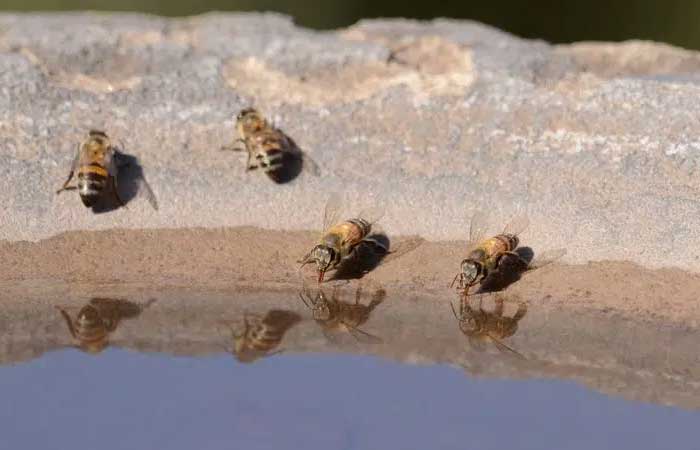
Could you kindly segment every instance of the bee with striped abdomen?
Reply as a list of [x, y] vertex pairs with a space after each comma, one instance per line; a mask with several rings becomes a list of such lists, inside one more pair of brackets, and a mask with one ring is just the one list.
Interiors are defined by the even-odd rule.
[[283, 352], [281, 351], [272, 351], [279, 346], [285, 334], [296, 324], [300, 321], [299, 315], [290, 311], [278, 310], [270, 310], [263, 316], [245, 313], [243, 319], [243, 329], [238, 333], [228, 323], [224, 323], [231, 330], [233, 341], [231, 352], [239, 362], [250, 363], [262, 357], [269, 356]]
[[[64, 191], [78, 189], [81, 200], [86, 207], [93, 207], [107, 190], [111, 190], [114, 199], [119, 206], [125, 206], [117, 190], [117, 174], [118, 170], [114, 147], [105, 132], [96, 130], [90, 130], [88, 137], [83, 143], [79, 145], [67, 179], [61, 188], [55, 193], [59, 194]], [[68, 185], [77, 170], [77, 186]]]
[[469, 297], [463, 294], [460, 298], [460, 306], [459, 313], [455, 310], [454, 305], [450, 303], [454, 316], [458, 320], [460, 331], [467, 337], [472, 348], [482, 351], [484, 342], [492, 342], [501, 351], [507, 351], [519, 357], [525, 359], [522, 355], [502, 342], [506, 338], [514, 335], [518, 328], [518, 323], [527, 313], [527, 305], [521, 301], [517, 301], [517, 310], [512, 317], [504, 316], [504, 298], [499, 295], [495, 295], [495, 307], [493, 311], [487, 311], [482, 308], [482, 299], [480, 296], [478, 309], [471, 307]]
[[459, 279], [459, 287], [466, 295], [471, 287], [484, 281], [491, 272], [497, 270], [504, 261], [504, 258], [512, 258], [524, 267], [528, 264], [514, 251], [519, 245], [519, 235], [529, 226], [529, 219], [524, 215], [516, 217], [508, 223], [501, 234], [484, 239], [486, 227], [486, 217], [481, 213], [477, 213], [472, 217], [467, 256], [461, 263], [461, 271], [454, 278], [452, 285]]
[[316, 246], [299, 261], [301, 265], [300, 269], [307, 264], [315, 262], [317, 266], [318, 276], [318, 283], [323, 282], [326, 271], [336, 268], [342, 261], [353, 256], [358, 245], [366, 242], [374, 246], [381, 247], [386, 253], [387, 249], [380, 242], [366, 239], [371, 232], [373, 224], [377, 222], [384, 213], [379, 209], [375, 208], [364, 211], [354, 218], [338, 222], [342, 202], [339, 195], [335, 194], [329, 198], [324, 211], [323, 227], [324, 232]]
[[80, 309], [74, 320], [63, 307], [57, 307], [64, 319], [71, 335], [78, 343], [76, 347], [87, 353], [98, 354], [108, 346], [110, 334], [115, 331], [121, 321], [137, 317], [143, 310], [156, 301], [151, 299], [143, 306], [126, 300], [106, 298], [92, 298], [89, 303]]
[[303, 154], [291, 138], [268, 122], [261, 113], [252, 108], [247, 108], [240, 111], [236, 118], [236, 128], [238, 137], [233, 144], [222, 147], [222, 150], [237, 151], [247, 151], [246, 171], [255, 170], [259, 168], [273, 180], [279, 182], [283, 182], [290, 175], [286, 172], [292, 171], [294, 165], [302, 162], [310, 165], [313, 173], [317, 174], [318, 168], [314, 162]]
[[354, 303], [345, 302], [338, 299], [337, 286], [335, 286], [330, 298], [319, 288], [318, 293], [313, 297], [304, 287], [299, 294], [302, 301], [312, 312], [313, 319], [318, 323], [326, 337], [331, 341], [333, 332], [346, 332], [350, 334], [356, 339], [372, 343], [381, 342], [381, 339], [358, 328], [368, 321], [372, 312], [386, 298], [386, 291], [382, 288], [378, 288], [373, 294], [369, 304], [365, 305], [360, 302], [362, 292], [359, 286], [356, 291]]

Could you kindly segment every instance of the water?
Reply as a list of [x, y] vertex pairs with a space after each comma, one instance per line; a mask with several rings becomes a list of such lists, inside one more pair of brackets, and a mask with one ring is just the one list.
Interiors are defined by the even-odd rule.
[[[0, 387], [3, 448], [83, 449], [188, 448], [421, 449], [484, 449], [697, 448], [696, 428], [700, 418], [700, 358], [697, 353], [698, 330], [640, 321], [589, 311], [552, 311], [530, 304], [514, 333], [495, 342], [468, 343], [446, 301], [381, 293], [377, 288], [364, 289], [358, 303], [375, 306], [354, 334], [321, 326], [295, 292], [256, 292], [185, 288], [24, 284], [3, 290], [0, 300]], [[235, 351], [233, 335], [241, 333], [245, 313], [252, 324], [257, 316], [271, 327], [282, 327], [281, 340], [264, 353]], [[100, 317], [108, 330], [106, 344], [85, 344], [95, 332], [74, 339], [67, 325], [82, 313], [84, 317]], [[520, 304], [505, 295], [504, 317], [515, 317]], [[344, 288], [336, 299], [354, 305], [355, 291]], [[488, 296], [482, 305], [486, 315], [496, 310], [495, 296]], [[313, 292], [307, 302], [320, 300]]]

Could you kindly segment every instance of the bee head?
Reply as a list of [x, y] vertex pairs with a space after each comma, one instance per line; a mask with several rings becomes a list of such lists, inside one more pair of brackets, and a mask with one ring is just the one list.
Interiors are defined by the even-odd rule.
[[324, 301], [319, 303], [315, 305], [312, 313], [314, 320], [321, 321], [327, 321], [330, 317], [330, 309], [328, 303]]
[[237, 125], [241, 131], [249, 133], [259, 130], [265, 127], [266, 123], [264, 118], [258, 111], [253, 108], [245, 108], [239, 112], [236, 118]]
[[80, 309], [77, 319], [81, 322], [91, 323], [95, 323], [101, 320], [101, 318], [98, 309], [91, 305], [87, 305]]
[[464, 259], [461, 264], [461, 276], [464, 283], [468, 286], [474, 285], [478, 279], [481, 275], [483, 270], [483, 266], [479, 262], [469, 259]]
[[90, 342], [82, 342], [80, 345], [80, 349], [84, 352], [89, 354], [96, 355], [100, 353], [107, 347], [108, 343], [107, 339], [99, 339], [101, 340]]
[[111, 146], [110, 140], [108, 136], [104, 132], [96, 130], [90, 130], [88, 138], [84, 145], [92, 151], [99, 151]]
[[319, 283], [323, 281], [323, 278], [325, 273], [331, 265], [335, 258], [335, 250], [327, 246], [323, 245], [318, 245], [312, 250], [311, 259], [316, 261], [318, 273], [319, 273]]

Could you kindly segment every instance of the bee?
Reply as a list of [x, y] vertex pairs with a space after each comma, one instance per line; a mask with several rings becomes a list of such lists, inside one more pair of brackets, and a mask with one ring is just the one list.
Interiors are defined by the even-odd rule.
[[469, 340], [471, 346], [481, 351], [485, 342], [493, 342], [500, 351], [507, 351], [519, 357], [524, 359], [523, 355], [502, 342], [502, 340], [514, 335], [518, 328], [518, 323], [527, 313], [527, 305], [521, 301], [517, 301], [518, 309], [512, 317], [504, 316], [504, 299], [500, 296], [495, 297], [495, 310], [487, 311], [482, 308], [482, 298], [480, 298], [478, 309], [472, 308], [468, 296], [461, 296], [459, 314], [455, 309], [454, 305], [450, 302], [453, 313], [459, 324], [460, 330]]
[[280, 344], [284, 336], [300, 319], [299, 315], [290, 311], [278, 310], [272, 310], [262, 316], [246, 313], [243, 318], [244, 327], [240, 333], [235, 331], [228, 323], [224, 323], [231, 330], [233, 341], [233, 347], [230, 351], [240, 363], [250, 363], [262, 357], [274, 355], [282, 352], [282, 350], [274, 351]]
[[293, 170], [294, 163], [306, 162], [310, 164], [313, 173], [317, 174], [318, 168], [310, 158], [304, 156], [293, 140], [280, 130], [269, 124], [262, 114], [253, 108], [247, 108], [240, 111], [236, 118], [236, 128], [238, 136], [234, 143], [221, 148], [221, 150], [234, 151], [247, 151], [246, 173], [259, 168], [264, 172], [274, 181], [281, 182], [285, 181], [287, 171]]
[[354, 304], [338, 300], [337, 285], [333, 290], [330, 298], [319, 288], [317, 295], [313, 297], [305, 288], [299, 293], [299, 297], [312, 312], [312, 317], [320, 326], [327, 339], [333, 340], [332, 333], [340, 331], [349, 333], [356, 339], [372, 343], [381, 342], [380, 338], [358, 328], [369, 320], [371, 314], [376, 307], [381, 304], [386, 296], [386, 291], [380, 288], [375, 291], [369, 304], [365, 305], [359, 302], [362, 295], [361, 288], [356, 289]]
[[340, 208], [342, 203], [339, 195], [333, 194], [327, 202], [324, 211], [323, 226], [324, 232], [316, 246], [297, 263], [301, 264], [300, 270], [306, 265], [313, 262], [317, 264], [318, 284], [322, 283], [326, 272], [335, 268], [343, 261], [354, 256], [357, 248], [360, 244], [366, 243], [379, 248], [385, 252], [389, 249], [376, 240], [367, 239], [373, 225], [380, 219], [383, 214], [381, 210], [375, 208], [360, 213], [357, 217], [338, 222]]
[[[64, 191], [78, 189], [81, 200], [86, 207], [93, 207], [107, 190], [111, 190], [114, 199], [119, 206], [125, 206], [117, 190], [117, 177], [118, 167], [115, 155], [116, 150], [105, 132], [96, 130], [90, 130], [87, 139], [79, 145], [67, 179], [63, 185], [55, 194], [59, 194]], [[77, 169], [77, 186], [69, 185]]]
[[126, 300], [106, 298], [92, 298], [87, 305], [82, 306], [74, 320], [63, 307], [57, 307], [66, 323], [71, 335], [78, 343], [76, 347], [87, 353], [94, 354], [100, 353], [109, 343], [109, 335], [114, 332], [121, 321], [137, 317], [143, 310], [156, 301], [151, 299], [143, 306]]
[[506, 258], [511, 258], [523, 267], [527, 267], [527, 262], [522, 259], [520, 255], [513, 251], [519, 246], [519, 235], [529, 226], [529, 219], [525, 215], [517, 216], [507, 224], [502, 233], [484, 240], [485, 228], [485, 215], [478, 213], [473, 216], [471, 223], [467, 257], [461, 263], [461, 271], [454, 277], [451, 287], [459, 278], [459, 289], [464, 291], [465, 296], [471, 287], [484, 281], [490, 273], [500, 268]]

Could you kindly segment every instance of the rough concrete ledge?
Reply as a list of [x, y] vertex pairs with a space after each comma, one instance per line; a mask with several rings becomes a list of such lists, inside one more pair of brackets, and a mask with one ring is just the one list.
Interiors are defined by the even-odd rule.
[[[392, 235], [418, 234], [428, 239], [465, 239], [474, 209], [492, 209], [494, 232], [517, 210], [527, 210], [532, 224], [522, 241], [535, 248], [566, 247], [568, 263], [599, 259], [628, 260], [650, 266], [676, 266], [699, 271], [700, 189], [700, 141], [695, 134], [700, 117], [700, 54], [650, 42], [586, 43], [563, 46], [525, 40], [471, 21], [363, 21], [343, 31], [317, 32], [295, 27], [289, 18], [273, 14], [216, 14], [180, 19], [127, 14], [0, 15], [0, 220], [0, 240], [38, 240], [66, 230], [119, 228], [260, 226], [277, 229], [317, 229], [328, 192], [343, 191], [357, 204], [380, 201], [387, 207], [382, 227]], [[76, 144], [91, 127], [103, 128], [139, 160], [161, 206], [157, 212], [138, 196], [124, 209], [97, 215], [85, 209], [75, 195], [53, 195], [66, 176]], [[270, 116], [320, 167], [319, 177], [305, 171], [289, 184], [277, 185], [260, 174], [245, 174], [242, 158], [216, 150], [233, 139], [233, 114], [253, 104]]]

